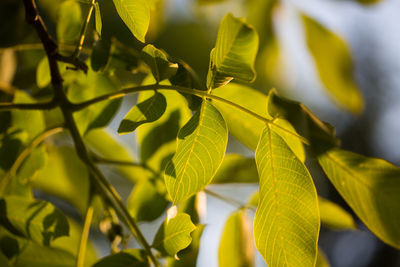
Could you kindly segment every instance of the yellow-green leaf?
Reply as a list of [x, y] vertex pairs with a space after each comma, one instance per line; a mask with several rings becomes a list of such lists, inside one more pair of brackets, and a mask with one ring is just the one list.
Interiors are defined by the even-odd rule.
[[256, 246], [270, 267], [281, 266], [296, 266], [313, 267], [316, 261], [317, 253], [317, 244], [320, 222], [316, 190], [311, 177], [303, 163], [301, 163], [281, 137], [267, 126], [264, 130], [259, 142], [256, 152], [256, 161], [260, 179], [260, 187], [259, 200], [254, 223], [254, 233]]
[[363, 109], [363, 98], [357, 87], [354, 77], [353, 66], [354, 64], [349, 49], [345, 43], [340, 37], [323, 26], [313, 19], [303, 14], [302, 16], [306, 34], [307, 44], [312, 56], [314, 57], [315, 63], [321, 80], [325, 87], [338, 105], [343, 108], [355, 114], [360, 114]]
[[255, 78], [254, 62], [258, 49], [258, 36], [254, 28], [246, 23], [243, 18], [236, 18], [230, 12], [222, 20], [219, 29], [215, 48], [211, 51], [209, 68], [207, 78], [207, 88], [216, 88], [224, 85], [234, 78], [243, 81], [252, 82]]
[[164, 52], [149, 44], [142, 49], [141, 55], [145, 63], [149, 66], [154, 77], [158, 82], [171, 77], [177, 72], [178, 68], [178, 64], [176, 63], [169, 62], [167, 56]]
[[58, 10], [57, 29], [57, 37], [60, 42], [66, 42], [70, 43], [75, 41], [78, 39], [81, 29], [81, 10], [80, 6], [78, 2], [74, 0], [68, 0], [63, 2], [59, 6]]
[[192, 118], [181, 128], [178, 134], [178, 140], [176, 152], [166, 168], [164, 177], [168, 192], [171, 197], [174, 204], [178, 204], [198, 192], [211, 182], [223, 159], [226, 148], [228, 136], [228, 130], [225, 122], [222, 116], [219, 112], [208, 100], [204, 100], [200, 110], [194, 114]]
[[254, 250], [252, 236], [252, 232], [251, 221], [247, 216], [245, 210], [240, 210], [230, 215], [226, 222], [222, 235], [220, 242], [218, 253], [218, 257], [219, 265], [221, 267], [229, 266], [230, 267], [242, 267], [244, 266], [249, 267], [254, 266]]
[[318, 267], [330, 267], [329, 261], [328, 260], [326, 256], [319, 247], [318, 252], [317, 261], [315, 266]]
[[324, 171], [332, 183], [349, 205], [370, 230], [382, 240], [393, 247], [400, 248], [400, 230], [399, 226], [400, 220], [400, 168], [382, 159], [369, 158], [355, 153], [335, 148], [334, 148], [318, 155], [318, 160]]
[[349, 229], [356, 229], [357, 226], [352, 216], [345, 210], [337, 204], [321, 197], [319, 197], [319, 204], [320, 212], [321, 224], [329, 228], [340, 230]]
[[95, 2], [94, 8], [95, 10], [95, 27], [98, 34], [101, 35], [102, 31], [102, 21], [100, 7], [98, 2]]
[[230, 183], [258, 183], [258, 176], [256, 164], [254, 158], [246, 158], [241, 155], [237, 154], [226, 154], [221, 165], [212, 181], [213, 184]]
[[150, 21], [150, 8], [148, 0], [113, 0], [116, 9], [119, 15], [123, 21], [135, 37], [140, 41], [144, 43], [146, 34], [149, 27]]

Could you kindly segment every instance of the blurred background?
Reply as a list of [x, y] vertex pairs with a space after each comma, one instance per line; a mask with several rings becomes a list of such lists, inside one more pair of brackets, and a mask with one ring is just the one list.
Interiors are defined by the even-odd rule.
[[[210, 51], [214, 47], [220, 20], [228, 12], [244, 17], [256, 28], [260, 36], [260, 48], [256, 63], [257, 79], [250, 86], [264, 93], [274, 87], [282, 95], [305, 103], [319, 118], [332, 124], [342, 142], [342, 148], [373, 157], [383, 158], [400, 166], [400, 0], [367, 1], [339, 0], [160, 0], [152, 12], [152, 21], [146, 41], [164, 50], [172, 57], [185, 60], [197, 73], [204, 82], [208, 68]], [[1, 82], [20, 88], [27, 88], [29, 84], [35, 83], [36, 68], [43, 55], [39, 47], [15, 48], [18, 52], [10, 54], [2, 48], [13, 47], [20, 43], [28, 44], [37, 43], [35, 32], [25, 24], [22, 4], [14, 0], [2, 0], [0, 6], [0, 42], [2, 57]], [[327, 256], [332, 267], [371, 267], [400, 266], [400, 252], [382, 243], [357, 220], [360, 231], [333, 231], [322, 227], [320, 237], [320, 246]], [[226, 219], [236, 207], [208, 195], [204, 230], [197, 267], [217, 267], [218, 240]], [[120, 20], [111, 1], [99, 0], [103, 21], [103, 36], [111, 35], [128, 47], [140, 49], [142, 44], [135, 40]], [[320, 63], [325, 60], [335, 73], [339, 84], [360, 93], [361, 97], [344, 106], [336, 96], [335, 88], [331, 88], [319, 71]], [[309, 161], [308, 166], [317, 186], [319, 194], [338, 203], [351, 213], [349, 208], [324, 176], [315, 162]], [[255, 189], [255, 185], [214, 185], [209, 188], [220, 194], [244, 203]], [[56, 32], [57, 8], [60, 0], [37, 0], [39, 9], [52, 33]], [[326, 47], [328, 38], [339, 38], [339, 49], [345, 49], [335, 64], [335, 54], [314, 54], [309, 47]], [[117, 130], [120, 120], [136, 100], [136, 96], [125, 98], [117, 116], [109, 126], [110, 132], [117, 137]], [[103, 169], [125, 197], [130, 193], [131, 184], [107, 169]], [[228, 152], [252, 156], [254, 153], [230, 137]], [[98, 233], [93, 233], [100, 253], [105, 255], [109, 253], [109, 243]], [[119, 137], [137, 156], [136, 135], [130, 134]], [[162, 218], [151, 224], [143, 223], [147, 238], [151, 241]], [[257, 266], [265, 266], [262, 259], [257, 255]], [[57, 205], [68, 210], [68, 205], [59, 200]], [[322, 34], [318, 35], [315, 25], [322, 26]], [[94, 37], [88, 34], [88, 47]], [[81, 0], [83, 13], [86, 7], [85, 1]]]

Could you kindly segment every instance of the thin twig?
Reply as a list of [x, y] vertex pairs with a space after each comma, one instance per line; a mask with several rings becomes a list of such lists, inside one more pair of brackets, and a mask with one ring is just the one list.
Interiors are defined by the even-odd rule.
[[87, 209], [83, 227], [81, 235], [79, 247], [77, 256], [76, 267], [84, 267], [85, 258], [88, 240], [91, 225], [92, 217], [93, 219], [94, 208], [91, 202], [89, 206]]
[[50, 102], [38, 103], [0, 103], [0, 111], [20, 110], [48, 110], [56, 107], [55, 103], [52, 101], [48, 101]]
[[217, 193], [208, 189], [204, 189], [204, 192], [209, 195], [214, 197], [227, 203], [231, 205], [235, 206], [240, 209], [241, 208], [246, 208], [255, 211], [255, 208], [252, 206], [245, 204], [241, 203], [241, 202], [236, 200], [236, 199], [224, 196]]

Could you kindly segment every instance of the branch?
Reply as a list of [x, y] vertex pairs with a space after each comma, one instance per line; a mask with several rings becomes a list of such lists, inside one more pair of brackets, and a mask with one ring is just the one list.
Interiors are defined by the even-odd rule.
[[47, 110], [52, 109], [56, 107], [56, 104], [52, 101], [48, 102], [40, 103], [0, 103], [0, 111], [20, 110]]

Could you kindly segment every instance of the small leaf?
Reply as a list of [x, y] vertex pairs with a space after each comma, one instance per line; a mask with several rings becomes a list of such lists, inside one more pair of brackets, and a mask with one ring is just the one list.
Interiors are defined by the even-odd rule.
[[357, 2], [362, 4], [367, 5], [376, 4], [381, 2], [381, 0], [357, 0]]
[[48, 202], [37, 200], [32, 200], [20, 197], [13, 196], [9, 196], [0, 200], [0, 207], [1, 211], [0, 216], [0, 224], [6, 227], [11, 233], [17, 231], [19, 236], [21, 235], [37, 243], [45, 246], [49, 246], [51, 241], [55, 239], [69, 234], [69, 225], [67, 219], [61, 212]]
[[319, 75], [323, 84], [339, 106], [355, 114], [359, 114], [362, 112], [364, 103], [362, 96], [356, 85], [354, 78], [353, 66], [354, 64], [349, 49], [343, 40], [338, 36], [323, 26], [313, 19], [303, 14], [302, 17], [305, 28], [308, 48], [314, 58]]
[[300, 266], [311, 267], [315, 265], [317, 254], [317, 243], [320, 223], [316, 190], [311, 177], [303, 163], [301, 163], [281, 137], [267, 126], [264, 130], [259, 142], [256, 152], [256, 161], [260, 179], [260, 196], [254, 222], [254, 233], [256, 246], [269, 266]]
[[256, 163], [254, 158], [246, 158], [241, 155], [237, 154], [226, 154], [223, 161], [215, 176], [212, 181], [213, 184], [234, 183], [258, 183], [258, 175], [257, 170]]
[[78, 39], [81, 29], [81, 9], [79, 3], [73, 0], [69, 0], [62, 2], [59, 6], [58, 10], [57, 29], [57, 35], [58, 39], [61, 43], [64, 42], [72, 43]]
[[149, 44], [142, 49], [141, 55], [144, 61], [150, 68], [153, 75], [157, 82], [159, 82], [165, 79], [172, 77], [177, 72], [178, 68], [178, 64], [169, 62], [166, 54], [162, 51]]
[[118, 129], [118, 134], [126, 134], [135, 131], [136, 128], [145, 123], [153, 122], [157, 120], [162, 116], [166, 109], [167, 104], [166, 99], [161, 93], [156, 92], [152, 97], [134, 106], [125, 116], [121, 122]]
[[150, 23], [150, 8], [148, 0], [113, 0], [116, 9], [119, 15], [129, 29], [136, 38], [140, 41], [144, 43], [146, 34]]
[[357, 226], [353, 218], [350, 214], [337, 204], [330, 201], [319, 196], [319, 204], [320, 212], [321, 224], [329, 228], [340, 230], [351, 229], [356, 229]]
[[234, 78], [243, 81], [252, 82], [255, 78], [254, 62], [258, 49], [258, 36], [253, 27], [245, 23], [244, 18], [236, 18], [230, 13], [223, 18], [219, 28], [216, 44], [215, 48], [211, 51], [210, 58], [210, 63], [207, 78], [207, 88], [215, 88], [223, 86]]
[[337, 148], [333, 148], [318, 155], [318, 160], [324, 171], [330, 180], [341, 195], [358, 216], [373, 233], [386, 243], [396, 248], [400, 248], [400, 228], [398, 227], [400, 220], [400, 168], [388, 162], [381, 159], [370, 158], [351, 152], [343, 150]]
[[112, 48], [111, 40], [107, 39], [99, 39], [94, 42], [91, 57], [91, 66], [94, 71], [104, 71], [106, 68], [111, 59], [111, 46]]
[[43, 88], [50, 84], [51, 81], [50, 70], [47, 57], [43, 57], [41, 61], [39, 62], [36, 73], [36, 81], [37, 85], [39, 88]]
[[98, 2], [95, 2], [94, 8], [95, 10], [95, 27], [97, 32], [100, 37], [102, 33], [102, 20], [101, 16], [100, 7]]
[[107, 267], [111, 266], [116, 267], [133, 267], [131, 266], [140, 267], [150, 267], [150, 265], [147, 261], [145, 256], [142, 254], [144, 254], [141, 250], [135, 249], [128, 249], [120, 252], [116, 254], [105, 257], [100, 260], [95, 264], [94, 263], [93, 267]]
[[329, 261], [328, 260], [326, 256], [319, 247], [318, 252], [317, 261], [315, 266], [318, 267], [330, 267]]
[[164, 177], [168, 192], [172, 199], [174, 204], [180, 203], [201, 190], [211, 182], [223, 159], [226, 148], [228, 136], [228, 132], [226, 124], [222, 116], [218, 111], [208, 100], [204, 100], [200, 111], [196, 112], [193, 116], [180, 130], [178, 134], [178, 142], [176, 152], [166, 168]]
[[192, 222], [189, 215], [182, 213], [178, 213], [175, 217], [165, 220], [158, 230], [153, 242], [153, 246], [162, 252], [169, 254], [171, 256], [175, 256], [178, 252], [187, 247], [188, 247], [192, 240], [190, 233], [194, 231], [196, 227]]
[[226, 222], [222, 235], [220, 242], [218, 253], [218, 259], [220, 267], [228, 266], [233, 267], [242, 267], [244, 266], [249, 267], [254, 266], [254, 250], [252, 236], [252, 229], [250, 220], [247, 216], [245, 210], [240, 210], [230, 215]]

